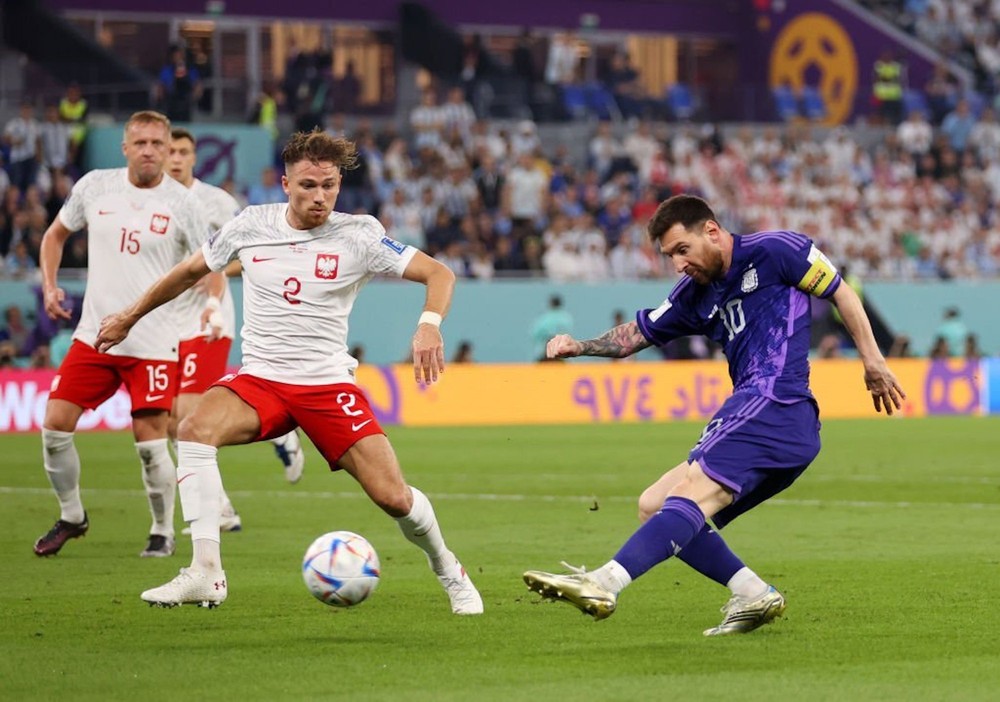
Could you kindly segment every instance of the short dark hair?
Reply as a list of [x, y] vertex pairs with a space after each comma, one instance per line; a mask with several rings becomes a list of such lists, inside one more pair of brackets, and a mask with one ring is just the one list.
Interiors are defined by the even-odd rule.
[[184, 128], [174, 127], [171, 131], [171, 140], [188, 139], [193, 145], [197, 145], [196, 139], [190, 131]]
[[717, 220], [715, 213], [703, 199], [695, 196], [682, 194], [673, 196], [661, 203], [647, 225], [647, 231], [652, 241], [656, 243], [672, 227], [679, 223], [687, 230], [691, 230], [709, 220]]
[[281, 157], [286, 169], [290, 166], [306, 159], [312, 163], [331, 162], [342, 170], [349, 170], [355, 168], [357, 164], [357, 150], [354, 142], [338, 137], [336, 138], [318, 129], [308, 132], [297, 132], [292, 135], [282, 151]]

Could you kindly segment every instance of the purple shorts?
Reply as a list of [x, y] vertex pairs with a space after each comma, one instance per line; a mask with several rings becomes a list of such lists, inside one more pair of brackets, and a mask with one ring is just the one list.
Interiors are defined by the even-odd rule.
[[719, 511], [712, 519], [717, 528], [721, 528], [740, 515], [790, 486], [818, 455], [820, 446], [818, 407], [814, 400], [807, 399], [791, 404], [783, 404], [762, 396], [738, 393], [728, 398], [703, 431], [701, 438], [689, 454], [688, 462], [697, 461], [705, 474], [731, 491], [734, 497], [733, 503]]

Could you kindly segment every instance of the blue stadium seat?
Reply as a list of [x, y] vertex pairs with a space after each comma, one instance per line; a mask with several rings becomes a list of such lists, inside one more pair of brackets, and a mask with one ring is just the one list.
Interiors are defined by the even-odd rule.
[[793, 91], [788, 85], [775, 87], [772, 91], [774, 102], [775, 110], [779, 119], [785, 122], [790, 122], [799, 117], [799, 110], [798, 101]]
[[825, 118], [827, 114], [824, 98], [818, 88], [811, 86], [804, 86], [802, 90], [802, 108], [804, 116], [811, 120], [820, 120]]
[[682, 121], [690, 119], [695, 111], [695, 105], [694, 98], [690, 89], [687, 85], [681, 83], [677, 83], [668, 87], [666, 93], [666, 100], [669, 108], [674, 118]]
[[925, 117], [929, 119], [931, 115], [926, 96], [922, 91], [914, 89], [906, 89], [903, 95], [904, 117], [915, 111], [920, 111]]
[[607, 88], [598, 83], [589, 83], [583, 87], [586, 106], [589, 111], [600, 120], [616, 119], [620, 116], [617, 105], [613, 96]]
[[559, 87], [563, 105], [567, 113], [574, 119], [580, 119], [585, 117], [587, 113], [587, 102], [585, 93], [583, 87], [576, 85], [568, 84]]

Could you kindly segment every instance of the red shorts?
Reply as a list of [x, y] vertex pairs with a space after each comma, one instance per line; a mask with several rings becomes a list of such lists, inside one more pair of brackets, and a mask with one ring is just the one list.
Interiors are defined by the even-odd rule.
[[217, 380], [225, 374], [232, 339], [225, 337], [210, 341], [204, 335], [189, 340], [181, 341], [179, 345], [178, 384], [178, 394], [202, 394]]
[[176, 393], [177, 361], [170, 361], [141, 359], [100, 353], [93, 347], [74, 339], [53, 381], [49, 398], [68, 401], [85, 409], [94, 409], [111, 397], [123, 383], [131, 396], [132, 414], [144, 409], [170, 410]]
[[256, 440], [278, 438], [299, 426], [312, 441], [334, 471], [338, 469], [337, 462], [357, 441], [369, 435], [384, 434], [362, 390], [356, 385], [350, 383], [310, 386], [288, 384], [267, 380], [247, 374], [230, 374], [213, 384], [231, 390], [256, 411], [262, 425]]

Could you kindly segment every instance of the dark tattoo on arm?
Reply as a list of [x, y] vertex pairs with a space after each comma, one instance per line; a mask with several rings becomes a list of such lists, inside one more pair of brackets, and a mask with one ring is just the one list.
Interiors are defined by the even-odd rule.
[[579, 355], [624, 358], [652, 345], [640, 332], [637, 322], [633, 321], [615, 327], [596, 339], [581, 341], [581, 351]]

